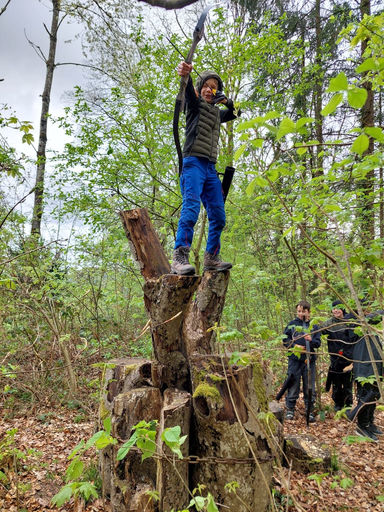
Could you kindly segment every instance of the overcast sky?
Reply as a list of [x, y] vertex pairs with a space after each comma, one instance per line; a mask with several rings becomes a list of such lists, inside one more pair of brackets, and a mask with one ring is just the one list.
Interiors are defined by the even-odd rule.
[[[0, 17], [0, 78], [4, 79], [0, 84], [0, 104], [6, 104], [12, 108], [20, 120], [33, 122], [34, 130], [34, 137], [37, 145], [41, 105], [41, 96], [44, 85], [46, 68], [44, 63], [29, 43], [27, 38], [40, 47], [44, 54], [47, 55], [49, 46], [49, 37], [45, 29], [44, 24], [50, 29], [52, 12], [52, 5], [50, 1], [28, 0], [11, 0], [6, 10]], [[81, 85], [84, 81], [81, 68], [76, 66], [58, 66], [55, 70], [54, 74], [50, 108], [51, 115], [57, 116], [63, 113], [64, 101], [63, 92], [73, 90], [74, 85]], [[82, 57], [80, 41], [73, 38], [81, 31], [81, 27], [64, 22], [59, 29], [56, 62], [82, 62]], [[15, 197], [25, 193], [31, 189], [34, 184], [35, 176], [35, 169], [31, 166], [26, 173], [26, 179], [22, 186], [16, 190], [8, 189], [8, 195], [9, 205], [13, 202]], [[24, 152], [34, 157], [34, 150], [25, 144], [21, 144], [21, 133], [12, 130], [8, 130], [2, 133], [11, 145]], [[48, 127], [48, 148], [59, 149], [63, 148], [64, 136], [51, 122]], [[25, 213], [30, 213], [31, 201], [21, 205], [21, 210]], [[0, 9], [5, 6], [7, 0], [0, 0]], [[65, 42], [72, 39], [71, 43]]]
[[[34, 134], [37, 141], [41, 105], [41, 94], [43, 90], [45, 77], [45, 64], [28, 42], [27, 38], [40, 47], [47, 56], [49, 45], [49, 38], [43, 24], [50, 28], [51, 22], [51, 2], [34, 0], [11, 0], [7, 9], [0, 17], [0, 78], [5, 79], [0, 84], [0, 103], [6, 103], [14, 109], [19, 119], [32, 121], [36, 130]], [[58, 66], [55, 70], [54, 75], [50, 111], [53, 116], [60, 113], [63, 107], [62, 96], [64, 91], [73, 89], [74, 85], [83, 83], [81, 68], [74, 66]], [[70, 25], [64, 22], [59, 30], [56, 62], [81, 62], [82, 58], [80, 42], [76, 40], [70, 44], [64, 42], [73, 38], [80, 30], [80, 26]], [[0, 10], [5, 4], [7, 0], [0, 0]], [[49, 126], [49, 132], [53, 135], [53, 128]]]

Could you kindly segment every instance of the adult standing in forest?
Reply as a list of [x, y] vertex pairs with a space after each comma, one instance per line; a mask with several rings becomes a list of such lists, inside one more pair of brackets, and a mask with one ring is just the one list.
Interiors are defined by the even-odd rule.
[[[356, 434], [365, 437], [377, 442], [379, 436], [384, 434], [374, 423], [374, 415], [376, 407], [376, 402], [380, 397], [380, 393], [375, 376], [374, 365], [380, 377], [383, 373], [382, 342], [378, 335], [373, 334], [367, 335], [363, 335], [355, 333], [354, 337], [353, 366], [354, 375], [357, 383], [358, 407], [360, 406], [357, 416], [357, 423]], [[380, 324], [383, 320], [383, 310], [372, 313], [365, 312], [368, 323], [375, 325]], [[368, 343], [373, 356], [373, 362], [369, 353]]]
[[[219, 257], [220, 249], [220, 237], [225, 225], [225, 217], [224, 202], [221, 185], [215, 166], [217, 159], [219, 137], [221, 124], [235, 119], [239, 113], [235, 113], [233, 101], [227, 98], [223, 92], [223, 83], [219, 75], [213, 71], [206, 71], [200, 74], [197, 80], [195, 89], [190, 74], [192, 70], [192, 65], [182, 61], [178, 66], [177, 71], [180, 77], [189, 75], [185, 93], [187, 111], [186, 124], [186, 138], [183, 150], [183, 166], [180, 180], [180, 184], [183, 200], [174, 249], [171, 273], [182, 275], [188, 275], [195, 274], [195, 267], [189, 263], [189, 253], [193, 238], [194, 228], [198, 218], [201, 200], [207, 212], [209, 223], [208, 237], [204, 259], [204, 270], [217, 271], [223, 271], [232, 268], [232, 263], [222, 261]], [[227, 109], [219, 109], [218, 104], [224, 104]]]
[[352, 390], [353, 380], [352, 367], [354, 346], [351, 337], [352, 331], [347, 323], [348, 320], [344, 318], [345, 314], [345, 305], [339, 300], [332, 302], [332, 317], [323, 324], [321, 334], [327, 336], [328, 349], [331, 363], [328, 371], [327, 388], [332, 382], [332, 398], [334, 402], [334, 409], [336, 412], [347, 406], [352, 406], [353, 400]]
[[[313, 412], [313, 408], [316, 397], [315, 377], [316, 371], [316, 358], [315, 349], [320, 347], [321, 342], [319, 329], [316, 325], [312, 327], [310, 325], [310, 313], [311, 307], [309, 302], [302, 300], [296, 306], [297, 317], [289, 323], [284, 331], [284, 338], [283, 343], [285, 347], [291, 351], [288, 357], [288, 377], [293, 376], [292, 383], [288, 389], [286, 400], [286, 404], [287, 410], [285, 416], [286, 420], [293, 420], [296, 403], [300, 393], [300, 385], [302, 379], [303, 385], [303, 391], [306, 408], [310, 407], [309, 422], [316, 422]], [[306, 341], [309, 341], [310, 351], [310, 359], [311, 381], [313, 392], [311, 403], [309, 405], [308, 386], [308, 373], [307, 364]]]

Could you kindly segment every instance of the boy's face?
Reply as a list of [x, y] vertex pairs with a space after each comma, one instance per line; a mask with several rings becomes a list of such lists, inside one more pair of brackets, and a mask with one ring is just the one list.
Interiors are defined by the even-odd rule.
[[333, 308], [332, 311], [333, 316], [336, 318], [342, 318], [344, 317], [344, 313], [343, 310], [337, 308]]
[[303, 320], [308, 321], [310, 316], [310, 310], [306, 309], [305, 309], [300, 305], [298, 305], [296, 310], [297, 314], [297, 317], [301, 320]]
[[214, 95], [213, 94], [212, 90], [217, 90], [218, 88], [218, 82], [215, 78], [211, 78], [206, 81], [203, 84], [201, 91], [201, 95], [203, 98], [207, 103], [211, 103]]

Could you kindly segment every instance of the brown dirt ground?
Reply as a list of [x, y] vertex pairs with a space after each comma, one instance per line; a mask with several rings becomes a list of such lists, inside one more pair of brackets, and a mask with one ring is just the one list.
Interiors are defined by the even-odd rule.
[[[354, 428], [345, 420], [335, 420], [333, 413], [328, 413], [324, 420], [310, 425], [309, 432], [317, 437], [321, 443], [325, 443], [335, 450], [341, 469], [337, 472], [324, 477], [319, 489], [316, 481], [308, 479], [308, 475], [292, 472], [289, 479], [291, 491], [301, 508], [313, 512], [329, 512], [346, 510], [352, 512], [384, 512], [384, 504], [376, 498], [384, 495], [384, 435], [378, 443], [358, 443], [349, 445], [345, 441], [346, 435], [354, 435]], [[65, 409], [49, 410], [48, 408], [32, 415], [29, 410], [21, 417], [10, 419], [0, 418], [0, 447], [7, 431], [14, 429], [19, 429], [15, 435], [15, 447], [25, 453], [32, 449], [36, 451], [19, 462], [18, 474], [19, 490], [19, 512], [46, 512], [58, 509], [50, 504], [50, 500], [64, 484], [63, 478], [68, 464], [68, 456], [81, 439], [89, 439], [94, 432], [94, 421], [80, 421], [78, 412]], [[17, 512], [16, 480], [11, 460], [2, 459], [0, 454], [0, 469], [8, 475], [8, 481], [0, 481], [0, 512]], [[110, 512], [110, 504], [99, 498], [85, 507], [80, 504], [76, 507], [73, 501], [62, 507], [59, 511], [76, 512]], [[281, 474], [276, 469], [274, 479], [274, 489], [278, 511], [290, 511], [299, 510], [290, 503], [287, 508], [287, 493], [282, 484]], [[304, 407], [298, 403], [296, 416], [293, 421], [284, 423], [284, 434], [299, 434], [308, 432], [305, 422]], [[353, 485], [345, 490], [339, 485], [332, 490], [331, 485], [346, 478], [352, 479]], [[96, 456], [94, 448], [87, 452], [86, 463], [96, 465]], [[384, 432], [384, 412], [378, 410], [376, 423]], [[288, 479], [288, 469], [284, 469], [285, 475]]]

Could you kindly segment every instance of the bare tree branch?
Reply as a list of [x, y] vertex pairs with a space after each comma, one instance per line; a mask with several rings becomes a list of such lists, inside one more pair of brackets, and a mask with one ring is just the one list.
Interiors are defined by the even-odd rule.
[[138, 0], [152, 6], [164, 8], [167, 10], [180, 9], [193, 4], [197, 2], [197, 0]]
[[8, 0], [6, 4], [3, 8], [0, 9], [0, 16], [5, 12], [11, 0]]

